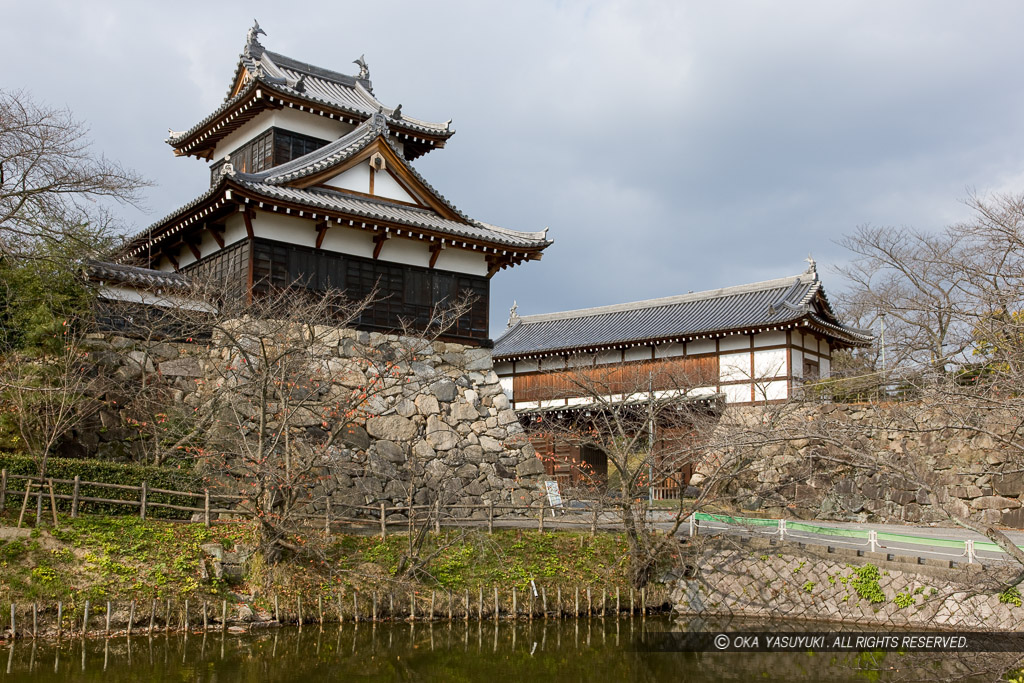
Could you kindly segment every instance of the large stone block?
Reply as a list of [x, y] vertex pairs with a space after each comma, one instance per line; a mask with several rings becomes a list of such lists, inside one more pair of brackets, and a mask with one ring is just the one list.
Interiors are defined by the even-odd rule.
[[451, 402], [455, 400], [458, 394], [458, 389], [455, 383], [450, 380], [446, 379], [438, 382], [431, 386], [431, 391], [438, 401], [445, 402]]
[[373, 437], [393, 441], [406, 441], [411, 439], [417, 434], [417, 428], [414, 422], [398, 415], [389, 415], [369, 418], [366, 422], [366, 431]]
[[1002, 496], [983, 496], [972, 500], [971, 505], [974, 509], [989, 510], [1014, 509], [1022, 507], [1020, 501]]
[[403, 463], [406, 459], [406, 449], [391, 441], [381, 440], [376, 443], [377, 453], [382, 457], [392, 463]]
[[341, 443], [348, 447], [359, 450], [364, 450], [370, 446], [370, 439], [368, 434], [365, 429], [358, 425], [349, 425], [342, 428], [340, 437]]
[[516, 474], [521, 477], [532, 476], [543, 474], [545, 471], [544, 466], [540, 459], [535, 457], [525, 459], [516, 466]]
[[993, 490], [999, 495], [1010, 497], [1016, 497], [1024, 493], [1024, 473], [1018, 472], [1007, 474], [997, 474], [992, 477], [991, 482]]
[[426, 431], [425, 438], [429, 445], [436, 450], [441, 451], [449, 450], [455, 447], [458, 442], [458, 434], [435, 415], [430, 415], [427, 420]]

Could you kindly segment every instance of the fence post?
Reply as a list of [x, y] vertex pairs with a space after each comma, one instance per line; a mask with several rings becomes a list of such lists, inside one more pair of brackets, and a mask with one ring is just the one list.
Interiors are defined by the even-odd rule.
[[49, 477], [48, 482], [49, 497], [50, 499], [53, 524], [55, 529], [59, 526], [56, 508], [56, 500], [53, 485], [53, 479]]
[[73, 492], [71, 514], [72, 519], [77, 518], [79, 505], [80, 481], [80, 476], [75, 474], [73, 486]]
[[440, 501], [436, 499], [435, 504], [435, 523], [434, 525], [435, 529], [435, 533], [440, 533], [441, 529], [440, 515], [441, 511]]
[[689, 532], [689, 537], [691, 538], [695, 537], [696, 528], [696, 524], [695, 513], [691, 513], [688, 520]]
[[877, 531], [873, 530], [869, 530], [869, 546], [871, 552], [877, 552], [878, 546]]
[[387, 534], [386, 525], [386, 518], [385, 503], [381, 501], [380, 506], [380, 528], [381, 538], [385, 539]]
[[544, 520], [546, 505], [546, 498], [542, 498], [541, 501], [540, 516], [539, 514], [538, 528], [539, 532], [544, 530]]
[[[493, 500], [488, 500], [488, 534], [493, 534], [494, 510], [494, 504]], [[2, 503], [0, 503], [0, 509], [2, 509]], [[1, 491], [0, 495], [2, 495]], [[0, 501], [2, 501], [1, 497]]]
[[5, 468], [0, 469], [0, 512], [3, 512], [6, 500], [7, 480], [7, 469]]
[[140, 502], [140, 519], [145, 521], [146, 517], [147, 497], [147, 482], [143, 481], [141, 485]]
[[976, 557], [974, 547], [974, 539], [969, 539], [965, 541], [965, 549], [968, 563], [972, 564], [976, 562]]
[[778, 524], [778, 530], [780, 541], [784, 541], [786, 536], [786, 519], [779, 519]]
[[596, 531], [599, 511], [599, 506], [595, 504], [593, 516], [591, 524], [590, 534], [592, 538], [596, 535]]
[[328, 496], [327, 504], [325, 510], [325, 535], [329, 537], [330, 535], [330, 526], [331, 522], [330, 517], [330, 511], [331, 507], [330, 503], [330, 499]]
[[204, 522], [206, 527], [209, 528], [211, 524], [210, 517], [210, 495], [208, 489], [204, 489]]

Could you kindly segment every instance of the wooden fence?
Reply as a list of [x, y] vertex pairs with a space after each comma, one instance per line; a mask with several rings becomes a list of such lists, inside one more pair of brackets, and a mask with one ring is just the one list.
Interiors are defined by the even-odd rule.
[[[189, 492], [150, 487], [144, 481], [140, 486], [84, 481], [77, 476], [73, 479], [41, 478], [27, 475], [13, 475], [4, 469], [0, 471], [0, 515], [4, 512], [10, 498], [24, 513], [34, 498], [34, 513], [40, 522], [47, 509], [69, 511], [71, 518], [77, 518], [87, 505], [103, 505], [107, 514], [137, 514], [140, 519], [161, 518], [160, 511], [192, 513], [194, 521], [198, 516], [207, 527], [217, 521], [254, 518], [257, 514], [244, 496], [210, 492]], [[292, 518], [325, 530], [340, 529], [378, 532], [383, 538], [391, 531], [409, 530], [428, 523], [438, 532], [442, 526], [487, 527], [489, 534], [497, 527], [524, 527], [535, 525], [541, 531], [548, 527], [589, 529], [592, 534], [599, 528], [622, 527], [621, 510], [595, 505], [588, 508], [551, 508], [545, 496], [528, 506], [508, 503], [390, 506], [383, 502], [375, 505], [341, 505], [328, 500], [326, 509], [318, 514], [292, 514]], [[198, 501], [194, 506], [154, 501], [151, 494], [159, 494]], [[112, 491], [111, 497], [83, 495], [83, 488]], [[71, 493], [55, 493], [60, 486]], [[557, 525], [551, 525], [551, 520], [557, 520]]]

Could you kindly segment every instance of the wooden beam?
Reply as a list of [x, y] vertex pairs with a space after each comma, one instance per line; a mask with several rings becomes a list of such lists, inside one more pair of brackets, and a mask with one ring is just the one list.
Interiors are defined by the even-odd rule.
[[224, 225], [220, 224], [209, 224], [207, 228], [220, 249], [224, 249], [225, 245], [223, 234], [226, 230]]
[[162, 255], [170, 262], [176, 271], [180, 269], [179, 263], [176, 258], [176, 253], [172, 253], [169, 249], [161, 251]]
[[316, 249], [321, 249], [327, 230], [327, 221], [321, 221], [316, 224], [317, 236], [315, 245]]
[[488, 255], [487, 260], [489, 267], [487, 278], [490, 278], [500, 270], [510, 265], [511, 259], [509, 256], [495, 255]]
[[373, 240], [375, 246], [373, 254], [373, 259], [378, 259], [383, 246], [384, 242], [391, 238], [389, 233], [381, 233], [373, 237]]
[[441, 242], [436, 242], [430, 247], [431, 255], [429, 263], [429, 268], [434, 268], [437, 261], [440, 253], [445, 247], [445, 245], [440, 243]]
[[198, 235], [191, 235], [183, 240], [184, 243], [197, 261], [201, 259], [201, 253], [198, 247]]
[[249, 239], [254, 239], [254, 233], [252, 221], [252, 210], [247, 208], [243, 212], [243, 216], [246, 229]]

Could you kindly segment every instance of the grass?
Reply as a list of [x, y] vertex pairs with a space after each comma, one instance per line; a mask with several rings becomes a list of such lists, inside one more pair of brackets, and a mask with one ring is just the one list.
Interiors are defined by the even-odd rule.
[[[353, 590], [384, 589], [395, 585], [395, 573], [409, 538], [397, 534], [384, 539], [374, 536], [334, 535], [322, 555], [267, 567], [256, 554], [249, 563], [246, 576], [232, 584], [213, 578], [212, 565], [200, 546], [216, 542], [228, 549], [251, 546], [256, 532], [250, 523], [226, 523], [207, 528], [200, 524], [145, 521], [129, 517], [87, 517], [74, 520], [64, 519], [57, 530], [33, 530], [28, 537], [17, 537], [1, 528], [0, 553], [0, 604], [63, 601], [69, 610], [89, 600], [93, 603], [173, 598], [218, 601], [232, 592], [254, 596], [257, 603], [267, 606], [273, 594], [285, 599], [296, 596], [329, 596]], [[426, 560], [416, 580], [402, 579], [402, 586], [415, 590], [462, 591], [490, 590], [495, 585], [506, 591], [514, 586], [525, 590], [532, 580], [549, 588], [601, 587], [629, 587], [625, 538], [616, 534], [549, 533], [514, 529], [496, 531], [492, 536], [483, 531], [446, 530], [428, 537], [419, 555]]]

